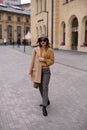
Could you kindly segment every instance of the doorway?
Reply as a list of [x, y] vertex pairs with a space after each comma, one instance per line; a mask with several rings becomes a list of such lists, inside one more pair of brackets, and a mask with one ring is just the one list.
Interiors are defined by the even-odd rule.
[[72, 32], [72, 50], [77, 50], [78, 42], [78, 32]]
[[71, 44], [72, 42], [71, 47], [72, 50], [77, 50], [78, 44], [78, 22], [77, 18], [74, 18], [72, 22], [72, 39]]

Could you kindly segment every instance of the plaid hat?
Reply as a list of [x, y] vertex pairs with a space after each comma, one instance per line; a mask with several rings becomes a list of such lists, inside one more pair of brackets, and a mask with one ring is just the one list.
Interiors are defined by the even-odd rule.
[[48, 38], [46, 34], [41, 34], [39, 38]]
[[48, 38], [46, 34], [41, 34], [37, 41], [37, 43], [39, 43], [43, 40], [47, 40], [45, 41], [49, 42]]

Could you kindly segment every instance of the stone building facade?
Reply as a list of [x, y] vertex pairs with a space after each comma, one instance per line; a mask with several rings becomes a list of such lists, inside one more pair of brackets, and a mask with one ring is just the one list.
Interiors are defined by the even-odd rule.
[[55, 48], [67, 50], [75, 50], [85, 52], [87, 52], [87, 10], [86, 8], [87, 4], [87, 0], [32, 0], [31, 3], [31, 23], [32, 43], [33, 46], [36, 42], [38, 37], [39, 36], [43, 33], [47, 34], [49, 38], [51, 45]]
[[11, 6], [3, 5], [4, 4], [0, 5], [0, 44], [2, 44], [5, 38], [8, 44], [11, 44], [12, 41], [16, 42], [19, 37], [21, 41], [22, 39], [25, 35], [26, 35], [29, 30], [30, 32], [30, 11], [27, 11], [15, 6]]
[[52, 41], [51, 35], [53, 35], [52, 28], [53, 28], [52, 25], [53, 27], [52, 20], [52, 10], [51, 12], [52, 7], [52, 3], [48, 0], [32, 0], [31, 3], [31, 29], [32, 39], [32, 43], [33, 45], [36, 44], [37, 40], [38, 37], [43, 33], [47, 34], [50, 39], [51, 43], [52, 43], [51, 39]]

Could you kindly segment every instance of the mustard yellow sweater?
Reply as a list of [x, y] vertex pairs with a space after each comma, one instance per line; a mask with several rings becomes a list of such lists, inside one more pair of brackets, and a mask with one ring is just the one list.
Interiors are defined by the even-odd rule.
[[42, 69], [43, 68], [47, 68], [54, 63], [54, 53], [52, 48], [47, 48], [45, 49], [41, 48], [40, 51], [41, 58], [42, 56], [44, 59], [45, 60], [41, 62]]

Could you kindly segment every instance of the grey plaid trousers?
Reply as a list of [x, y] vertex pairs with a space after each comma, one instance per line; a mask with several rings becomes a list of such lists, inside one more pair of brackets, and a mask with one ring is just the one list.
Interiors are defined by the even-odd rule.
[[39, 90], [42, 98], [42, 102], [43, 106], [47, 106], [47, 103], [49, 99], [48, 96], [48, 87], [50, 79], [50, 77], [51, 73], [49, 68], [43, 68], [42, 71], [41, 78], [41, 82], [39, 86]]

